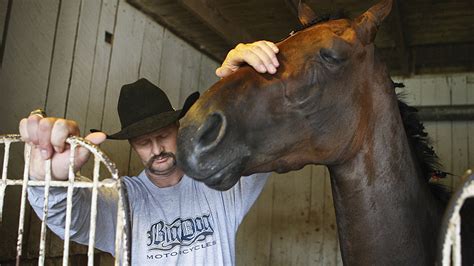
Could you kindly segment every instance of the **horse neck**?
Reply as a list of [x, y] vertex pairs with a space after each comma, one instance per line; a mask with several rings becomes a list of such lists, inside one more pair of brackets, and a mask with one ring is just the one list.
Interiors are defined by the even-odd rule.
[[372, 111], [374, 123], [366, 137], [359, 152], [351, 159], [337, 166], [330, 166], [331, 180], [342, 254], [345, 264], [376, 265], [433, 265], [433, 254], [442, 211], [430, 191], [427, 183], [419, 175], [419, 169], [414, 159], [400, 116], [397, 102], [393, 93], [390, 98], [386, 92], [387, 97], [378, 100]]

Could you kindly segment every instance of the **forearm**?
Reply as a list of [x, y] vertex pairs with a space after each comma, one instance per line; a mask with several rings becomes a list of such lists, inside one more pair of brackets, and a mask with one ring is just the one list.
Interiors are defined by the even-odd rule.
[[[97, 203], [96, 234], [96, 247], [107, 252], [112, 253], [114, 244], [116, 223], [118, 192], [110, 188], [99, 188]], [[91, 203], [92, 190], [88, 188], [75, 188], [73, 191], [70, 236], [73, 241], [83, 244], [87, 244], [89, 239]], [[61, 188], [55, 187], [50, 189], [50, 195], [48, 201], [48, 213], [47, 224], [50, 229], [61, 238], [64, 238], [64, 231], [66, 219], [67, 195], [67, 188]], [[42, 218], [43, 214], [44, 198], [44, 187], [30, 187], [28, 193], [28, 198], [32, 207], [38, 216]], [[89, 179], [80, 178], [82, 182]]]

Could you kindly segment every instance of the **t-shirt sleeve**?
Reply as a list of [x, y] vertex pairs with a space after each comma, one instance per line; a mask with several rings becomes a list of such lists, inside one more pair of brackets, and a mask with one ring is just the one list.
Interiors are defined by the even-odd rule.
[[[118, 198], [118, 191], [113, 188], [103, 188], [98, 188], [96, 229], [96, 247], [99, 249], [114, 255], [115, 235]], [[90, 219], [92, 192], [92, 188], [77, 188], [73, 189], [70, 237], [72, 241], [87, 245], [89, 239]], [[64, 239], [65, 229], [67, 197], [67, 188], [51, 187], [49, 196], [47, 224], [50, 229], [61, 238]], [[30, 204], [38, 216], [42, 218], [43, 214], [44, 196], [44, 187], [28, 187], [28, 197]], [[86, 181], [91, 181], [84, 177], [79, 177], [75, 180]]]
[[241, 222], [256, 200], [260, 194], [267, 180], [271, 173], [259, 173], [248, 176], [243, 176], [239, 181], [230, 191], [234, 202], [234, 206], [236, 215], [236, 220], [238, 226]]

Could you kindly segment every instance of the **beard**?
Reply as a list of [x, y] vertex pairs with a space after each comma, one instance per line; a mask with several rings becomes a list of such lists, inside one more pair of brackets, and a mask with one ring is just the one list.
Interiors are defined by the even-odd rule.
[[[177, 163], [175, 154], [171, 152], [163, 152], [158, 155], [155, 155], [151, 158], [150, 158], [146, 164], [146, 169], [151, 173], [157, 175], [167, 175], [174, 171], [176, 169], [176, 165]], [[153, 165], [156, 160], [161, 160], [166, 158], [170, 158], [168, 159], [171, 160], [171, 164], [166, 164], [165, 166], [165, 163], [169, 163], [168, 161], [164, 162], [160, 167], [154, 167]]]

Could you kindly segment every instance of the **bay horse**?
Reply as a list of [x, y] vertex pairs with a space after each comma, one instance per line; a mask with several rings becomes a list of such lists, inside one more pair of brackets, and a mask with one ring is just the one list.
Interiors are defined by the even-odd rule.
[[[305, 24], [311, 24], [277, 44], [280, 50], [278, 57], [280, 65], [276, 74], [260, 74], [247, 66], [214, 84], [193, 106], [181, 122], [178, 138], [178, 164], [189, 175], [215, 189], [226, 190], [233, 186], [242, 175], [274, 171], [281, 173], [299, 169], [308, 164], [326, 165], [329, 169], [343, 262], [347, 265], [434, 265], [437, 251], [437, 239], [442, 216], [446, 203], [440, 196], [443, 192], [428, 183], [430, 173], [435, 170], [434, 153], [427, 143], [423, 127], [416, 118], [413, 109], [399, 101], [386, 66], [380, 59], [374, 47], [374, 40], [379, 26], [391, 11], [392, 0], [383, 0], [355, 19], [333, 19], [314, 23], [314, 12], [300, 7], [300, 21]], [[474, 253], [472, 243], [463, 240], [463, 255], [468, 265], [472, 265]], [[472, 239], [473, 235], [463, 228], [463, 237]]]

